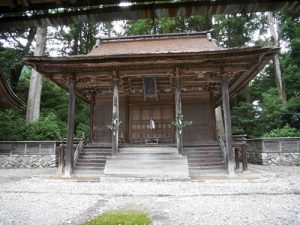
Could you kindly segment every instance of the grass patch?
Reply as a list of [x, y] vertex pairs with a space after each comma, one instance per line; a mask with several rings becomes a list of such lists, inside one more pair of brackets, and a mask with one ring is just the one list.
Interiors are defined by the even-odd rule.
[[151, 220], [148, 214], [144, 212], [140, 211], [130, 210], [113, 210], [104, 213], [87, 222], [81, 225], [149, 225], [151, 224]]

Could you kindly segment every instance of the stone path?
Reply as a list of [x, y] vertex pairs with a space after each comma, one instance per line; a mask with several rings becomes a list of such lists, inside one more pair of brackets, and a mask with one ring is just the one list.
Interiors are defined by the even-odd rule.
[[55, 169], [0, 169], [0, 224], [8, 225], [13, 224], [23, 225], [40, 224], [79, 224], [91, 217], [109, 209], [118, 208], [127, 208], [142, 209], [148, 212], [154, 220], [154, 224], [166, 225], [171, 224], [202, 224], [209, 225], [218, 224], [227, 225], [231, 224], [248, 225], [252, 224], [263, 225], [300, 225], [300, 167], [268, 167], [250, 165], [251, 172], [244, 174], [232, 179], [224, 177], [199, 177], [197, 182], [75, 182], [71, 180], [49, 179], [49, 175], [55, 175]]

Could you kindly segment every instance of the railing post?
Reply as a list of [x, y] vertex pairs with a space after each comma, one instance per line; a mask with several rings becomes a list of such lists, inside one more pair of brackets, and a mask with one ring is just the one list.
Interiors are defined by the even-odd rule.
[[25, 141], [24, 146], [24, 153], [26, 156], [27, 152], [27, 143]]
[[247, 155], [246, 148], [245, 147], [247, 146], [243, 145], [241, 146], [242, 152], [242, 159], [243, 171], [247, 171], [248, 170], [247, 159]]
[[235, 152], [235, 159], [236, 169], [239, 169], [240, 164], [239, 159], [239, 149], [238, 148], [234, 148]]
[[62, 142], [59, 147], [59, 163], [58, 170], [62, 175], [64, 172], [64, 157], [65, 159], [64, 153], [64, 149], [63, 142]]
[[57, 153], [56, 149], [57, 143], [55, 141], [53, 148], [53, 154], [56, 154]]
[[10, 155], [14, 154], [13, 153], [13, 142], [11, 142]]

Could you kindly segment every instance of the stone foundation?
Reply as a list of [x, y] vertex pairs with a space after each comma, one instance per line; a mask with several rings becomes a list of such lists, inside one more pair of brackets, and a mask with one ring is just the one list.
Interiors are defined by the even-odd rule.
[[251, 163], [263, 165], [277, 165], [292, 166], [297, 165], [295, 166], [300, 166], [300, 153], [253, 153], [249, 152], [251, 153], [247, 153], [247, 159], [249, 163]]
[[267, 139], [257, 139], [247, 140], [247, 159], [249, 163], [264, 165], [274, 165], [295, 166], [300, 166], [300, 138], [271, 138]]
[[0, 168], [37, 168], [52, 167], [56, 167], [57, 165], [57, 159], [55, 155], [0, 155]]

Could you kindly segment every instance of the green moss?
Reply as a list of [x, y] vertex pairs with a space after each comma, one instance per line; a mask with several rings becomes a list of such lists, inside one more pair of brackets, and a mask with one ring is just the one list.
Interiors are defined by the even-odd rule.
[[112, 210], [114, 211], [109, 211], [104, 213], [89, 221], [81, 225], [149, 225], [151, 224], [151, 220], [147, 213], [139, 211], [131, 210]]

